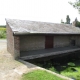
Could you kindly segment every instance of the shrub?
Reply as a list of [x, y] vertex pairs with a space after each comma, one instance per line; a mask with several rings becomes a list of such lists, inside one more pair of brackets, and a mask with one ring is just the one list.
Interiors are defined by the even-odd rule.
[[2, 39], [6, 38], [6, 28], [0, 28], [0, 39]]

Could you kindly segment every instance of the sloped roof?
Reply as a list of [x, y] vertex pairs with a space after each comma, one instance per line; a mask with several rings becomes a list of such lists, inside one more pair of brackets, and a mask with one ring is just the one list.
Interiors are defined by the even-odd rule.
[[18, 34], [80, 34], [80, 28], [73, 26], [69, 24], [60, 24], [54, 23], [42, 22], [32, 21], [24, 20], [10, 19], [6, 19], [6, 21], [11, 28], [13, 32], [15, 35]]

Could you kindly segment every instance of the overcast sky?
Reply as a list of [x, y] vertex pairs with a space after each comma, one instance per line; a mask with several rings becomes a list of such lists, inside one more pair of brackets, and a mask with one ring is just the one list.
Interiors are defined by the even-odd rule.
[[2, 25], [6, 24], [5, 19], [5, 18], [18, 19], [29, 20], [38, 21], [51, 22], [56, 23], [60, 23], [62, 18], [65, 23], [66, 19], [66, 15], [69, 15], [72, 23], [72, 20], [73, 22], [76, 17], [77, 17], [79, 21], [80, 19], [80, 14], [78, 14], [78, 11], [71, 6], [68, 2], [69, 1], [76, 1], [74, 0], [0, 0], [0, 25]]

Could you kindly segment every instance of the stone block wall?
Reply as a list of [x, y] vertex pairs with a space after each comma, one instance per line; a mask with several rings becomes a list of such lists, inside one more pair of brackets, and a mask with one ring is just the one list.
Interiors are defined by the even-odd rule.
[[19, 41], [19, 36], [13, 36], [13, 33], [11, 29], [7, 23], [6, 24], [7, 36], [7, 51], [12, 55], [14, 59], [18, 58], [20, 55], [20, 48], [19, 43], [20, 39]]
[[80, 36], [70, 36], [70, 43], [71, 41], [71, 40], [75, 40], [75, 44], [76, 46], [80, 46]]
[[70, 37], [68, 36], [54, 36], [54, 44], [53, 42], [54, 48], [59, 47], [63, 47], [71, 45], [70, 44]]
[[80, 47], [80, 36], [76, 36], [76, 45]]
[[20, 37], [18, 36], [14, 36], [14, 55], [15, 53], [14, 57], [16, 58], [19, 58], [20, 56]]
[[7, 48], [8, 52], [10, 52], [13, 57], [14, 55], [14, 40], [13, 33], [11, 29], [7, 23], [6, 22], [6, 26], [7, 36]]
[[23, 51], [36, 50], [41, 49], [45, 49], [45, 37], [43, 36], [23, 36], [21, 37], [20, 38], [20, 50]]
[[75, 46], [80, 46], [80, 36], [54, 36], [54, 49], [56, 47], [60, 47], [71, 46], [71, 41], [74, 40], [75, 40]]

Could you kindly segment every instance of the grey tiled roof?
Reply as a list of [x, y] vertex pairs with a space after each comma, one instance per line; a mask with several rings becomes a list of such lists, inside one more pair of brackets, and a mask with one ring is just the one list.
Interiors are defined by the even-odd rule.
[[30, 33], [54, 33], [52, 34], [56, 33], [55, 34], [57, 33], [60, 34], [58, 33], [62, 34], [60, 33], [64, 34], [68, 34], [66, 33], [70, 34], [68, 33], [75, 34], [80, 34], [80, 28], [73, 26], [69, 24], [60, 24], [54, 23], [42, 22], [32, 21], [24, 20], [10, 19], [6, 19], [6, 21], [11, 28], [14, 34], [15, 32], [18, 33], [27, 33], [25, 34]]

